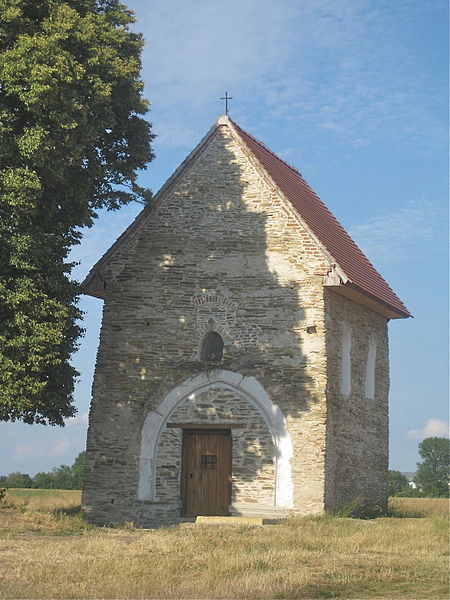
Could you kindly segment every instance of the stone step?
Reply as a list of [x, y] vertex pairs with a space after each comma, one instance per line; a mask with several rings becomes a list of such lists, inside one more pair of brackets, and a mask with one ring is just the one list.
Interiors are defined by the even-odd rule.
[[293, 512], [288, 509], [279, 507], [275, 507], [271, 505], [266, 505], [255, 503], [254, 504], [248, 503], [235, 503], [229, 507], [231, 516], [238, 517], [250, 517], [248, 518], [258, 517], [263, 519], [280, 520], [289, 516]]
[[263, 526], [263, 519], [256, 517], [247, 517], [225, 516], [197, 516], [195, 523], [198, 525], [220, 525], [249, 526]]

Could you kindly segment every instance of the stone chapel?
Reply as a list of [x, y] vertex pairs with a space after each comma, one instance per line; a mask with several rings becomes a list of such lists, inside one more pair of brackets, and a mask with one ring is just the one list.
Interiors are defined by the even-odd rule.
[[359, 497], [385, 505], [387, 501], [388, 440], [388, 320], [410, 317], [410, 313], [298, 172], [226, 116], [222, 115], [141, 213], [92, 269], [83, 284], [84, 293], [104, 300], [103, 318], [89, 420], [83, 509], [86, 520], [100, 524], [130, 521], [145, 527], [171, 523], [201, 515], [233, 515], [274, 517], [334, 510]]

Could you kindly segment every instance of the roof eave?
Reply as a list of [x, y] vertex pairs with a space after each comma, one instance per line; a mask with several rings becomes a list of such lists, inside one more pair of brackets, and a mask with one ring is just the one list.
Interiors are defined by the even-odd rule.
[[384, 301], [357, 285], [349, 281], [340, 284], [332, 283], [330, 284], [324, 283], [324, 287], [332, 290], [339, 294], [352, 300], [361, 305], [365, 306], [370, 309], [388, 319], [400, 319], [413, 318], [413, 315], [406, 309], [402, 310]]
[[89, 295], [100, 299], [104, 299], [105, 295], [106, 283], [101, 277], [99, 270], [96, 264], [91, 270], [88, 275], [80, 285], [81, 293], [85, 295]]

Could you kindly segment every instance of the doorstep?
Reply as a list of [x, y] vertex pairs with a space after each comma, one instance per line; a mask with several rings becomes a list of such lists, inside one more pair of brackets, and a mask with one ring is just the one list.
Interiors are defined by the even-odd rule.
[[198, 516], [195, 521], [196, 525], [222, 525], [245, 526], [261, 526], [264, 524], [262, 518], [258, 517], [218, 516]]

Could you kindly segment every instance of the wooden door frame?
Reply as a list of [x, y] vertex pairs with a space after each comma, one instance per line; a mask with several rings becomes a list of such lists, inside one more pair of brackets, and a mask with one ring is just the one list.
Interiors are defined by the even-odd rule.
[[232, 466], [232, 441], [231, 428], [222, 427], [218, 428], [211, 427], [207, 428], [202, 426], [198, 427], [194, 424], [189, 430], [186, 426], [182, 428], [182, 450], [181, 473], [180, 484], [181, 482], [181, 515], [185, 517], [186, 493], [187, 479], [186, 475], [187, 471], [186, 467], [187, 463], [187, 443], [186, 441], [189, 434], [225, 435], [230, 438], [229, 451], [229, 456], [230, 472], [229, 481], [227, 482], [228, 494], [231, 503]]

